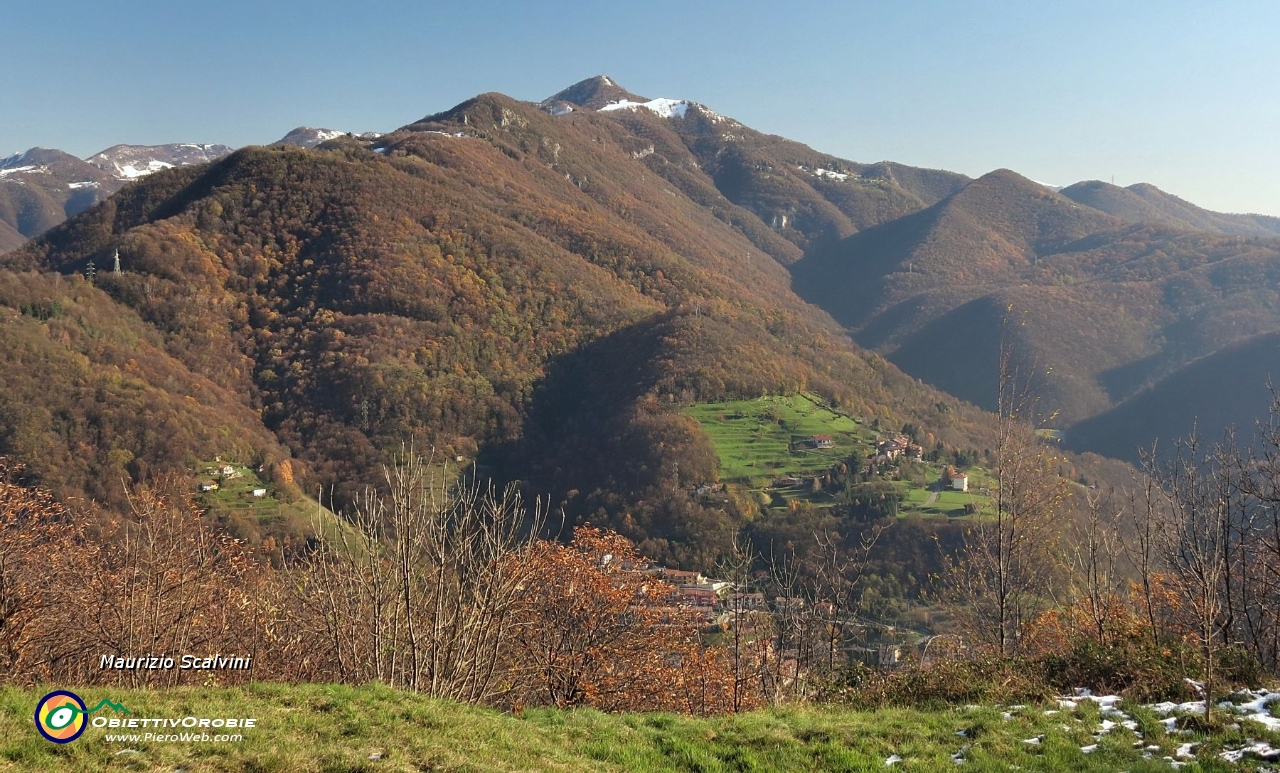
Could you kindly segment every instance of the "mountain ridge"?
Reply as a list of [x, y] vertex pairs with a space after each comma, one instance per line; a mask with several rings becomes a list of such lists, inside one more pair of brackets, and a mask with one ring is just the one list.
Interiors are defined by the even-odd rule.
[[[79, 287], [91, 261], [98, 267], [93, 293], [125, 308], [151, 328], [169, 357], [196, 375], [225, 387], [242, 408], [259, 415], [257, 433], [276, 438], [301, 483], [333, 487], [342, 502], [404, 441], [467, 459], [546, 496], [570, 517], [620, 528], [663, 560], [696, 565], [726, 548], [753, 504], [702, 503], [684, 487], [716, 478], [716, 456], [696, 422], [675, 410], [687, 402], [809, 391], [855, 415], [929, 427], [936, 443], [983, 448], [981, 415], [853, 346], [833, 319], [794, 295], [786, 267], [755, 245], [772, 231], [752, 214], [721, 199], [714, 212], [655, 172], [672, 159], [637, 152], [651, 142], [686, 145], [653, 114], [579, 111], [556, 117], [528, 103], [488, 93], [373, 140], [342, 136], [313, 149], [245, 148], [211, 164], [166, 169], [143, 178], [0, 261], [8, 272], [51, 271]], [[67, 491], [110, 469], [106, 461], [93, 468], [32, 467]], [[5, 440], [4, 449], [37, 461], [48, 436], [31, 430]], [[218, 447], [194, 433], [177, 433], [187, 444], [176, 457], [210, 456]], [[59, 305], [56, 279], [49, 279], [45, 297], [8, 302], [37, 311]], [[684, 171], [713, 197], [714, 180], [688, 165]], [[122, 272], [105, 270], [118, 249]], [[51, 323], [29, 322], [33, 336]], [[797, 249], [783, 238], [776, 249]]]
[[1123, 188], [1100, 181], [1083, 181], [1060, 190], [1063, 195], [1132, 223], [1157, 223], [1194, 230], [1209, 230], [1231, 235], [1272, 237], [1280, 234], [1280, 218], [1262, 215], [1219, 213], [1199, 207], [1149, 184], [1139, 183]]
[[[1072, 427], [1138, 399], [1167, 380], [1171, 392], [1187, 392], [1176, 385], [1198, 383], [1182, 371], [1221, 349], [1280, 328], [1274, 305], [1280, 280], [1280, 239], [1189, 229], [1186, 222], [1136, 212], [1137, 193], [1101, 184], [1072, 186], [1057, 194], [1008, 171], [986, 175], [930, 208], [849, 237], [823, 250], [811, 251], [793, 269], [797, 291], [841, 320], [861, 344], [875, 349], [908, 372], [949, 393], [991, 409], [994, 405], [995, 350], [1004, 337], [1040, 368], [1053, 370], [1042, 395], [1058, 427], [1077, 439], [1076, 448], [1122, 456], [1113, 438], [1094, 432], [1072, 433]], [[1151, 438], [1135, 430], [1133, 450]], [[1191, 425], [1182, 419], [1160, 423], [1164, 427]], [[1196, 408], [1188, 403], [1178, 410], [1189, 417]], [[1096, 438], [1099, 445], [1091, 448], [1083, 439]], [[1161, 402], [1170, 411], [1177, 401]]]
[[[644, 100], [600, 75], [554, 95], [579, 100], [570, 112], [487, 92], [377, 137], [340, 134], [313, 147], [244, 148], [210, 163], [166, 168], [139, 180], [0, 260], [10, 271], [51, 271], [74, 278], [96, 266], [98, 286], [159, 332], [168, 355], [197, 375], [228, 387], [290, 454], [307, 482], [333, 485], [365, 479], [390, 446], [407, 438], [526, 481], [579, 518], [602, 512], [683, 556], [700, 528], [721, 536], [742, 511], [725, 512], [685, 502], [672, 478], [676, 462], [685, 481], [713, 479], [716, 465], [698, 428], [668, 410], [681, 403], [811, 391], [852, 414], [926, 426], [936, 442], [982, 448], [982, 414], [956, 400], [991, 406], [993, 347], [1006, 330], [1031, 361], [1055, 369], [1045, 396], [1064, 428], [1103, 413], [1225, 345], [1280, 328], [1274, 293], [1279, 243], [1124, 220], [1003, 169], [975, 179], [943, 171], [849, 161], [758, 131], [687, 100]], [[123, 273], [103, 272], [119, 249]]]
[[[970, 178], [943, 170], [920, 169], [892, 162], [857, 163], [820, 153], [780, 137], [761, 134], [696, 102], [680, 99], [649, 99], [629, 91], [606, 75], [596, 75], [576, 83], [535, 104], [543, 110], [560, 116], [572, 112], [646, 107], [663, 117], [678, 114], [682, 119], [690, 108], [700, 120], [688, 122], [707, 139], [706, 124], [742, 129], [741, 137], [728, 136], [750, 147], [725, 154], [725, 147], [694, 140], [688, 143], [699, 164], [716, 164], [720, 193], [749, 210], [804, 250], [816, 242], [838, 238], [932, 205], [959, 189]], [[1238, 215], [1210, 212], [1142, 183], [1127, 187], [1126, 205], [1098, 201], [1103, 211], [1130, 222], [1151, 222], [1244, 235], [1280, 235], [1280, 218], [1258, 215]], [[115, 145], [86, 159], [119, 180], [126, 181], [174, 164], [206, 163], [231, 152], [230, 146], [176, 143], [152, 146]], [[274, 143], [310, 148], [343, 135], [346, 131], [299, 126]], [[765, 165], [773, 168], [794, 166], [799, 178], [779, 185], [754, 179], [749, 167]], [[19, 227], [12, 216], [0, 219], [10, 227], [0, 230], [0, 252], [18, 246], [13, 231], [28, 238], [41, 230]], [[1086, 202], [1087, 190], [1096, 183], [1084, 182], [1062, 188]], [[46, 210], [52, 213], [69, 198], [64, 190]], [[41, 221], [41, 229], [57, 218], [51, 214]], [[366, 132], [355, 136], [376, 140], [377, 133]], [[416, 123], [443, 116], [439, 113], [430, 115]], [[798, 156], [811, 163], [791, 164]], [[1146, 219], [1135, 219], [1134, 211], [1145, 214]], [[888, 185], [888, 190], [875, 190], [875, 185]], [[1107, 206], [1122, 208], [1108, 213]], [[781, 177], [797, 177], [789, 171]], [[78, 201], [70, 211], [79, 211]]]
[[230, 153], [233, 149], [228, 146], [218, 144], [172, 143], [161, 145], [139, 145], [117, 144], [87, 158], [86, 162], [121, 180], [132, 180], [174, 166], [209, 163]]

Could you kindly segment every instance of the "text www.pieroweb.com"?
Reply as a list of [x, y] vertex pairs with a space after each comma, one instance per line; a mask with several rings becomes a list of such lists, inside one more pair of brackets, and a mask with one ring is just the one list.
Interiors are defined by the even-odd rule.
[[256, 719], [250, 718], [234, 719], [186, 717], [182, 719], [168, 718], [137, 718], [119, 719], [95, 718], [91, 724], [109, 729], [157, 728], [160, 732], [153, 731], [137, 733], [110, 733], [105, 736], [106, 742], [138, 743], [147, 742], [176, 742], [231, 743], [243, 741], [243, 735], [238, 733], [226, 733], [218, 731], [234, 728], [252, 728], [256, 726]]
[[243, 741], [243, 736], [239, 734], [229, 735], [210, 735], [206, 733], [196, 733], [182, 732], [184, 733], [161, 734], [151, 733], [128, 735], [105, 735], [106, 742], [134, 743], [157, 742], [187, 742], [226, 743], [239, 742]]

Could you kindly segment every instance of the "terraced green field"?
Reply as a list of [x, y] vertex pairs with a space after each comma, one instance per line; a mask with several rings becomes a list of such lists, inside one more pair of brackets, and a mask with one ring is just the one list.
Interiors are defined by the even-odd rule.
[[[829, 409], [817, 397], [807, 394], [746, 400], [698, 404], [686, 410], [686, 414], [697, 419], [710, 438], [720, 459], [722, 480], [760, 488], [778, 477], [819, 473], [855, 452], [864, 453], [871, 448], [872, 433], [863, 429], [854, 419]], [[828, 449], [806, 448], [791, 451], [791, 444], [811, 438], [815, 435], [830, 435], [834, 446]]]
[[[291, 502], [282, 499], [274, 485], [264, 479], [251, 467], [233, 464], [236, 474], [228, 478], [219, 474], [224, 462], [203, 462], [196, 468], [201, 481], [214, 481], [219, 483], [218, 489], [197, 494], [196, 503], [226, 523], [255, 523], [262, 534], [269, 534], [276, 530], [292, 533], [308, 533], [318, 524], [328, 536], [335, 537], [339, 531], [345, 532], [355, 545], [359, 543], [354, 531], [344, 519], [312, 498], [305, 495]], [[266, 489], [265, 495], [258, 497], [251, 496], [255, 489]], [[232, 532], [237, 534], [237, 527], [231, 526]]]
[[[817, 396], [806, 394], [699, 404], [685, 410], [686, 414], [696, 419], [709, 437], [721, 462], [721, 481], [752, 490], [764, 490], [777, 478], [822, 474], [834, 464], [852, 457], [865, 458], [874, 448], [878, 433], [854, 419], [830, 409]], [[989, 510], [989, 498], [981, 492], [991, 484], [986, 470], [970, 468], [970, 493], [947, 489], [936, 493], [905, 481], [900, 484], [905, 495], [899, 512], [903, 515], [956, 518], [966, 517], [964, 505], [974, 503], [984, 510]], [[794, 500], [804, 500], [821, 507], [832, 503], [829, 495], [800, 487], [772, 491], [773, 507], [784, 507]], [[831, 436], [832, 448], [816, 449], [805, 442], [816, 435]], [[945, 468], [945, 464], [929, 464], [927, 478], [932, 488]]]

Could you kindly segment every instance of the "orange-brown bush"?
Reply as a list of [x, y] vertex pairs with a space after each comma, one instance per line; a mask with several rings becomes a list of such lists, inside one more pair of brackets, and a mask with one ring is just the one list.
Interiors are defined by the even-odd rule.
[[99, 550], [86, 540], [81, 526], [66, 507], [56, 502], [48, 492], [21, 484], [24, 467], [0, 457], [0, 673], [25, 675], [28, 680], [49, 672], [66, 653], [67, 647], [56, 634], [63, 627], [59, 624], [75, 612], [67, 605], [78, 603], [73, 590], [86, 570], [91, 571]]
[[257, 671], [220, 671], [215, 674], [177, 669], [102, 669], [100, 657], [168, 656], [177, 661], [184, 654], [202, 657], [220, 654], [270, 660], [268, 612], [272, 594], [264, 572], [234, 539], [212, 532], [190, 499], [171, 487], [136, 489], [131, 496], [132, 512], [127, 518], [87, 530], [83, 517], [54, 502], [47, 492], [13, 482], [20, 469], [0, 461], [0, 559], [0, 651], [6, 678], [18, 681], [114, 682], [135, 686], [172, 685], [184, 680], [246, 680]]
[[616, 534], [585, 526], [578, 528], [570, 545], [541, 541], [528, 557], [533, 567], [515, 618], [520, 629], [512, 655], [513, 688], [509, 700], [514, 705], [547, 704], [559, 707], [590, 706], [606, 710], [662, 710], [702, 714], [723, 712], [733, 707], [733, 677], [726, 651], [702, 646], [696, 620], [681, 604], [678, 589], [638, 570], [642, 560], [631, 543]]

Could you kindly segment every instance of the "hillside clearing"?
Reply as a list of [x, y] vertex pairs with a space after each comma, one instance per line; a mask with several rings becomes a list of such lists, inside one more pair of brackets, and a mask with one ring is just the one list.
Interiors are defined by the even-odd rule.
[[[864, 451], [872, 447], [871, 433], [863, 431], [858, 422], [823, 405], [819, 398], [805, 393], [786, 396], [770, 396], [757, 399], [697, 404], [687, 409], [686, 414], [698, 420], [711, 439], [721, 462], [721, 475], [723, 480], [759, 487], [778, 477], [820, 473], [857, 451]], [[794, 445], [816, 435], [828, 435], [831, 439], [831, 447], [823, 449], [811, 448], [793, 449]]]
[[[773, 509], [785, 508], [800, 500], [821, 507], [829, 507], [834, 500], [828, 493], [803, 485], [774, 482], [821, 476], [834, 466], [844, 463], [861, 468], [869, 454], [874, 453], [878, 437], [886, 433], [864, 426], [862, 422], [830, 408], [818, 395], [803, 393], [785, 396], [770, 396], [749, 400], [702, 403], [686, 408], [685, 413], [698, 421], [709, 437], [720, 462], [721, 480], [731, 486], [758, 492], [767, 492]], [[966, 518], [965, 506], [971, 503], [989, 512], [991, 499], [985, 492], [993, 483], [988, 472], [980, 467], [969, 467], [970, 492], [953, 491], [940, 481], [946, 463], [912, 462], [923, 478], [896, 481], [903, 494], [899, 514], [929, 517]], [[829, 447], [816, 448], [815, 437], [829, 438]]]

